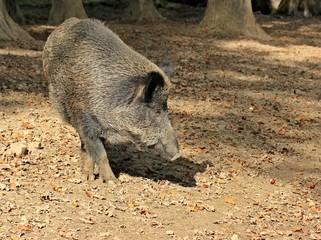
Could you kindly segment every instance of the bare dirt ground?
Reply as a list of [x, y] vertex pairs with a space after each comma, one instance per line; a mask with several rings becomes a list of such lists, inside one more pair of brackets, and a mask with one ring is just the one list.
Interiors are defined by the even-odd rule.
[[127, 24], [114, 22], [107, 24], [129, 45], [154, 61], [171, 60], [175, 67], [174, 85], [169, 100], [170, 116], [180, 142], [183, 158], [173, 162], [168, 162], [139, 155], [113, 162], [112, 166], [119, 178], [118, 182], [107, 185], [98, 181], [88, 182], [81, 180], [79, 157], [80, 142], [76, 133], [71, 127], [62, 123], [48, 101], [46, 85], [42, 70], [41, 53], [45, 38], [51, 30], [40, 26], [29, 26], [28, 30], [40, 40], [32, 42], [0, 42], [0, 239], [221, 239], [321, 239], [321, 27], [320, 18], [302, 19], [257, 16], [260, 23], [273, 39], [267, 42], [212, 34], [206, 29], [199, 29], [197, 23], [167, 22], [159, 24]]

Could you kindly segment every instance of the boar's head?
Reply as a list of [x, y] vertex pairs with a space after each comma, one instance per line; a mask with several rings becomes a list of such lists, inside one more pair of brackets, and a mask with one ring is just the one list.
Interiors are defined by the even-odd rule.
[[173, 160], [177, 159], [180, 156], [178, 142], [175, 135], [168, 117], [167, 97], [168, 94], [165, 87], [165, 82], [164, 78], [160, 73], [156, 72], [150, 72], [146, 80], [143, 95], [142, 101], [143, 105], [143, 111], [142, 119], [145, 127], [144, 129], [145, 133], [142, 135], [142, 139], [146, 144], [149, 148], [154, 148], [164, 156]]
[[123, 85], [123, 95], [125, 92], [127, 96], [122, 97], [122, 103], [112, 111], [109, 113], [109, 117], [113, 115], [117, 117], [112, 121], [114, 126], [117, 121], [117, 131], [114, 131], [108, 138], [108, 133], [106, 140], [111, 143], [113, 142], [116, 144], [127, 140], [134, 143], [139, 149], [143, 150], [151, 151], [170, 160], [174, 160], [180, 157], [180, 154], [178, 142], [168, 116], [167, 102], [169, 85], [170, 83], [166, 75], [161, 72], [156, 71], [152, 71], [142, 76], [135, 77], [129, 81], [128, 81], [126, 86]]

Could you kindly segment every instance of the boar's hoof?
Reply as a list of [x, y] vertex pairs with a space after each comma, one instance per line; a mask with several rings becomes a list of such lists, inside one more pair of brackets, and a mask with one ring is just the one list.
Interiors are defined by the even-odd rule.
[[111, 180], [116, 180], [116, 178], [109, 164], [109, 162], [107, 158], [105, 157], [101, 159], [101, 161], [98, 166], [99, 174], [99, 178], [103, 181], [107, 182]]
[[84, 180], [86, 180], [93, 181], [95, 177], [94, 176], [94, 161], [84, 152], [82, 152], [82, 156], [81, 156], [83, 163], [83, 172], [82, 176]]
[[82, 177], [83, 180], [86, 181], [94, 181], [95, 177], [95, 175], [87, 172], [83, 172]]
[[114, 180], [116, 180], [116, 178], [110, 167], [105, 165], [101, 165], [100, 167], [99, 165], [99, 177], [101, 180], [102, 181], [106, 182]]

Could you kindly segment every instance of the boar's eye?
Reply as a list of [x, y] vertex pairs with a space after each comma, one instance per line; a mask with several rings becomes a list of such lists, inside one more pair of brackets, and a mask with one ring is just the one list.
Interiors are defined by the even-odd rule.
[[150, 73], [149, 73], [145, 88], [145, 92], [144, 97], [145, 102], [147, 103], [151, 102], [154, 95], [156, 91], [163, 88], [164, 86], [164, 80], [160, 73], [156, 72], [152, 72]]

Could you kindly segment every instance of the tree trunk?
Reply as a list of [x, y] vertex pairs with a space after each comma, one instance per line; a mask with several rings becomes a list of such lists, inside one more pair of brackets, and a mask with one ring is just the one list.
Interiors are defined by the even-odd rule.
[[207, 26], [212, 27], [216, 30], [221, 31], [227, 33], [236, 34], [240, 34], [248, 36], [255, 37], [263, 39], [268, 39], [270, 38], [268, 34], [264, 32], [256, 22], [252, 9], [251, 4], [251, 0], [208, 0], [207, 8], [206, 9], [205, 14], [201, 23], [202, 26]]
[[277, 13], [282, 14], [286, 14], [292, 16], [297, 16], [299, 15], [299, 11], [303, 10], [303, 16], [306, 17], [310, 17], [313, 15], [317, 15], [321, 13], [321, 4], [320, 0], [282, 0], [278, 8]]
[[165, 19], [160, 15], [155, 7], [153, 0], [131, 0], [128, 7], [125, 10], [123, 19], [131, 21], [144, 21], [142, 20], [149, 21], [157, 21]]
[[33, 39], [28, 33], [28, 32], [23, 29], [16, 24], [9, 15], [6, 6], [6, 0], [0, 0], [0, 39], [7, 40], [30, 39], [29, 40]]
[[19, 23], [23, 23], [25, 22], [25, 18], [22, 13], [19, 5], [17, 0], [6, 0], [6, 7], [8, 12], [10, 16], [15, 22]]
[[52, 0], [52, 4], [49, 16], [48, 23], [48, 24], [53, 25], [58, 25], [67, 19], [72, 17], [83, 18], [87, 18], [87, 14], [86, 13], [83, 5], [82, 0]]

